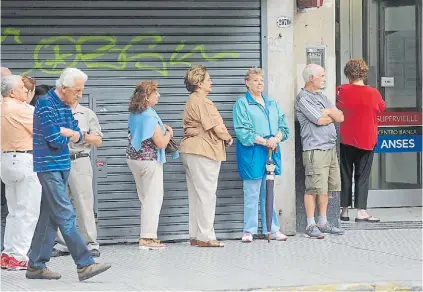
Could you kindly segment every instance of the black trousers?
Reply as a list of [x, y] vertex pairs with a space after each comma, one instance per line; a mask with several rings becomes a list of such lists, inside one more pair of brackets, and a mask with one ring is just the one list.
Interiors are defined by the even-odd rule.
[[340, 159], [341, 181], [341, 207], [347, 207], [352, 206], [352, 194], [353, 172], [354, 169], [354, 181], [355, 185], [354, 192], [355, 198], [354, 207], [360, 209], [367, 209], [367, 204], [369, 187], [371, 170], [374, 154], [374, 150], [365, 150], [344, 144], [340, 144]]

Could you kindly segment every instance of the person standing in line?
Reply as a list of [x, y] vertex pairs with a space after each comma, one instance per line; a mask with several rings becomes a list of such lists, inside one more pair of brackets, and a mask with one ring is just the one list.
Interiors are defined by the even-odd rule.
[[[68, 189], [70, 197], [74, 205], [78, 221], [79, 229], [89, 249], [94, 257], [100, 257], [99, 243], [97, 241], [97, 232], [94, 211], [93, 174], [92, 164], [90, 158], [90, 153], [93, 147], [101, 147], [103, 134], [96, 114], [90, 109], [80, 104], [80, 96], [70, 105], [72, 109], [72, 113], [83, 135], [84, 143], [76, 143], [70, 142], [69, 147], [70, 151], [71, 167], [68, 182]], [[63, 237], [59, 229], [57, 241], [52, 253], [52, 257], [69, 255], [69, 251]]]
[[[325, 71], [321, 66], [314, 64], [310, 64], [305, 67], [302, 74], [305, 84], [304, 88], [300, 91], [296, 98], [295, 107], [298, 120], [300, 124], [300, 132], [303, 150], [302, 157], [305, 170], [305, 189], [304, 201], [307, 219], [307, 225], [305, 233], [306, 237], [318, 239], [324, 239], [324, 233], [340, 235], [345, 232], [341, 229], [336, 227], [327, 221], [328, 192], [341, 191], [340, 172], [336, 148], [337, 135], [334, 123], [342, 123], [344, 119], [342, 111], [338, 110], [320, 90], [325, 82]], [[319, 219], [316, 225], [314, 217], [316, 205], [316, 197], [317, 195]]]
[[[233, 115], [234, 127], [237, 139], [236, 148], [238, 171], [243, 181], [244, 201], [244, 224], [242, 242], [248, 243], [253, 241], [253, 235], [256, 235], [258, 231], [258, 207], [260, 201], [260, 208], [262, 228], [262, 233], [267, 235], [266, 214], [266, 166], [269, 156], [268, 149], [277, 150], [273, 152], [272, 159], [276, 165], [275, 174], [280, 176], [281, 172], [281, 156], [279, 143], [288, 139], [289, 135], [289, 131], [285, 119], [285, 115], [282, 111], [277, 101], [263, 95], [264, 85], [264, 73], [262, 69], [258, 68], [251, 68], [246, 74], [244, 79], [247, 89], [245, 96], [241, 97], [235, 104], [233, 108]], [[273, 207], [271, 239], [279, 241], [286, 241], [288, 238], [280, 230], [280, 225], [276, 211]]]
[[348, 61], [344, 69], [344, 74], [349, 79], [349, 84], [342, 85], [337, 88], [337, 107], [344, 112], [344, 121], [340, 127], [340, 154], [341, 176], [341, 203], [342, 211], [340, 219], [343, 221], [349, 221], [348, 212], [348, 207], [352, 207], [352, 196], [353, 172], [354, 174], [355, 192], [354, 190], [355, 201], [354, 205], [357, 209], [355, 222], [368, 222], [372, 223], [381, 221], [380, 219], [372, 216], [367, 212], [367, 203], [371, 171], [374, 153], [374, 149], [377, 143], [378, 129], [377, 115], [386, 109], [386, 104], [381, 95], [377, 89], [364, 84], [364, 81], [367, 77], [368, 71], [368, 67], [364, 60], [360, 59], [353, 59]]
[[[2, 180], [1, 181], [1, 202], [1, 206], [3, 206], [6, 204], [5, 189], [5, 185]], [[5, 67], [1, 67], [1, 77], [4, 77], [12, 74], [11, 70], [9, 68]], [[3, 96], [0, 96], [0, 103], [2, 102], [3, 98]], [[0, 168], [1, 170], [1, 154], [0, 156]], [[0, 128], [1, 126], [1, 121], [0, 123]], [[1, 144], [1, 139], [0, 141], [0, 146]], [[1, 148], [0, 151], [1, 153]], [[1, 176], [0, 174], [0, 176], [1, 179]], [[1, 175], [1, 171], [0, 172]], [[2, 210], [3, 212], [3, 209]]]
[[27, 93], [22, 77], [14, 75], [9, 75], [1, 79], [1, 93], [4, 99], [1, 105], [1, 140], [2, 154], [1, 177], [6, 186], [6, 192], [8, 214], [6, 218], [6, 224], [4, 238], [4, 249], [1, 255], [1, 268], [11, 270], [26, 270], [28, 263], [27, 255], [38, 219], [40, 210], [41, 192], [41, 186], [36, 174], [33, 170], [33, 119], [34, 107], [26, 103]]
[[226, 147], [232, 146], [233, 140], [226, 127], [220, 114], [215, 105], [208, 97], [212, 89], [212, 82], [206, 67], [201, 65], [196, 65], [189, 69], [185, 75], [184, 82], [186, 87], [190, 94], [185, 106], [183, 117], [183, 123], [184, 135], [180, 147], [181, 156], [186, 175], [189, 203], [189, 234], [191, 246], [208, 247], [223, 247], [224, 243], [216, 240], [214, 225], [216, 202], [216, 194], [221, 162], [226, 160]]
[[29, 103], [35, 107], [35, 105], [38, 100], [41, 96], [43, 96], [48, 93], [49, 90], [53, 88], [53, 86], [42, 84], [40, 85], [38, 85], [35, 87], [34, 96], [31, 101], [31, 102]]
[[[163, 184], [163, 164], [166, 163], [166, 155], [165, 150], [170, 140], [173, 136], [173, 129], [169, 126], [164, 124], [153, 107], [158, 104], [160, 95], [158, 89], [158, 83], [154, 81], [144, 81], [137, 84], [136, 88], [133, 94], [128, 108], [130, 113], [128, 121], [129, 139], [126, 153], [127, 163], [134, 177], [138, 194], [141, 204], [141, 218], [140, 230], [139, 249], [148, 250], [164, 249], [166, 246], [157, 239], [157, 235], [160, 213], [162, 206], [164, 193]], [[176, 151], [172, 156], [175, 160], [179, 155]]]
[[88, 78], [86, 74], [75, 68], [67, 68], [62, 73], [60, 77], [56, 82], [56, 87], [51, 90], [37, 101], [34, 114], [34, 170], [37, 174], [42, 186], [42, 198], [39, 218], [32, 241], [29, 253], [29, 260], [26, 278], [31, 279], [60, 279], [61, 275], [48, 269], [46, 264], [50, 259], [59, 227], [68, 248], [77, 267], [78, 279], [82, 281], [97, 275], [109, 269], [112, 265], [96, 263], [84, 240], [76, 226], [76, 216], [70, 199], [66, 192], [71, 163], [68, 142], [79, 143], [84, 143], [84, 138], [76, 120], [74, 119], [70, 105], [82, 96], [85, 84]]

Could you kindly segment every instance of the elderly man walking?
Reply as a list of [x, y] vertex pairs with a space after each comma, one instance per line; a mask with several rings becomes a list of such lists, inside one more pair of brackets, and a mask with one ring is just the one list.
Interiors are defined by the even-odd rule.
[[82, 96], [84, 86], [88, 78], [86, 74], [75, 68], [66, 68], [56, 83], [56, 88], [51, 90], [37, 101], [34, 116], [34, 171], [36, 171], [42, 187], [42, 197], [40, 215], [29, 253], [29, 262], [26, 277], [30, 279], [59, 279], [61, 275], [48, 269], [45, 264], [50, 260], [58, 229], [59, 228], [66, 244], [77, 266], [77, 273], [80, 281], [88, 279], [105, 271], [112, 267], [108, 264], [99, 264], [95, 262], [82, 237], [76, 226], [76, 216], [71, 201], [66, 192], [67, 185], [71, 163], [68, 142], [79, 143], [84, 143], [84, 138], [77, 122], [74, 118], [69, 104], [73, 104], [76, 100]]
[[[90, 154], [92, 147], [99, 147], [102, 142], [102, 136], [101, 127], [95, 113], [89, 108], [80, 105], [80, 97], [75, 102], [71, 104], [72, 112], [84, 136], [84, 143], [76, 143], [70, 142], [69, 146], [70, 150], [71, 166], [68, 183], [69, 193], [74, 205], [78, 221], [78, 225], [82, 235], [89, 249], [94, 257], [100, 257], [99, 245], [97, 241], [97, 232], [94, 214], [94, 198], [92, 181], [93, 179], [93, 172], [90, 158]], [[54, 248], [52, 255], [54, 257], [68, 255], [69, 251], [67, 247], [60, 231], [59, 230], [58, 235], [57, 243]]]
[[[305, 67], [302, 74], [305, 82], [305, 87], [301, 90], [297, 96], [295, 105], [297, 118], [300, 124], [302, 145], [303, 149], [303, 162], [305, 169], [305, 185], [306, 189], [304, 197], [304, 201], [307, 218], [307, 224], [305, 236], [310, 238], [323, 239], [325, 233], [341, 235], [345, 232], [327, 221], [328, 192], [341, 191], [340, 171], [336, 149], [337, 132], [334, 123], [343, 121], [344, 117], [342, 112], [336, 108], [320, 90], [325, 82], [325, 72], [323, 68], [315, 64], [310, 64]], [[319, 219], [316, 225], [314, 217], [316, 204], [316, 197], [317, 195]]]
[[1, 268], [11, 270], [22, 270], [27, 268], [27, 255], [38, 219], [40, 210], [41, 192], [41, 186], [36, 174], [33, 170], [33, 118], [34, 108], [30, 105], [26, 104], [27, 92], [21, 77], [14, 75], [9, 75], [1, 78], [1, 93], [4, 99], [1, 105], [1, 142], [2, 152], [1, 177], [6, 186], [6, 193], [8, 212], [6, 223], [4, 239], [4, 249], [1, 255]]

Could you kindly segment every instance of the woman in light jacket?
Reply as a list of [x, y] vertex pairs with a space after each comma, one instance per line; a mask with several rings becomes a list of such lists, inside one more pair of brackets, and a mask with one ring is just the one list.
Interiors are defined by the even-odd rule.
[[[159, 218], [163, 200], [163, 165], [166, 161], [165, 153], [165, 149], [173, 135], [173, 131], [171, 127], [163, 123], [153, 107], [159, 102], [158, 83], [154, 81], [145, 81], [137, 84], [136, 88], [131, 98], [129, 109], [130, 114], [128, 123], [129, 133], [129, 141], [126, 152], [127, 162], [135, 179], [137, 191], [141, 204], [141, 231], [139, 243], [139, 249], [161, 249], [165, 247], [157, 238], [157, 233]], [[176, 151], [173, 158], [177, 158], [177, 153]]]
[[226, 152], [225, 147], [229, 147], [233, 141], [215, 105], [208, 97], [212, 89], [212, 82], [205, 66], [197, 65], [188, 70], [185, 76], [185, 85], [190, 94], [185, 106], [183, 117], [184, 136], [180, 146], [181, 155], [186, 174], [189, 200], [189, 233], [191, 245], [202, 247], [224, 247], [223, 243], [216, 240], [214, 229], [217, 184], [220, 170], [221, 162], [226, 160]]
[[[247, 89], [245, 96], [241, 97], [235, 104], [233, 110], [233, 115], [234, 127], [237, 139], [236, 148], [236, 152], [239, 174], [243, 181], [244, 201], [244, 227], [243, 231], [242, 242], [247, 243], [252, 242], [253, 236], [257, 234], [258, 230], [258, 205], [260, 200], [260, 206], [262, 229], [263, 234], [267, 233], [265, 209], [266, 193], [266, 171], [265, 167], [268, 159], [268, 148], [274, 149], [272, 157], [276, 166], [275, 175], [281, 175], [281, 154], [279, 143], [286, 140], [289, 135], [289, 130], [285, 121], [285, 116], [281, 110], [277, 101], [263, 95], [264, 85], [264, 73], [262, 69], [258, 68], [252, 68], [245, 74], [245, 82]], [[288, 240], [286, 236], [280, 232], [280, 227], [275, 209], [273, 209], [271, 233], [271, 239], [282, 241]]]

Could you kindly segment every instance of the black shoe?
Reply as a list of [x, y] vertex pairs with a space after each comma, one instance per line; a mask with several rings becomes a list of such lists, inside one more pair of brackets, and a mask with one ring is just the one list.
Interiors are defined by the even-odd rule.
[[343, 221], [348, 221], [351, 219], [347, 216], [340, 216], [340, 220]]
[[55, 249], [53, 249], [51, 256], [51, 257], [55, 257], [66, 256], [70, 254], [69, 252], [65, 252]]
[[93, 257], [100, 257], [100, 251], [95, 249], [94, 249], [90, 251], [92, 252], [91, 253]]

